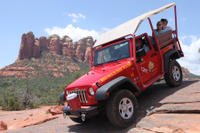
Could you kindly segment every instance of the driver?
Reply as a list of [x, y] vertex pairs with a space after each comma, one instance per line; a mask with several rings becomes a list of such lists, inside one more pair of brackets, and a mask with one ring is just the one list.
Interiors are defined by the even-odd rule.
[[116, 50], [112, 47], [108, 50], [110, 51], [111, 60], [116, 60], [118, 56], [118, 54]]
[[145, 53], [149, 51], [150, 50], [149, 47], [148, 47], [144, 44], [142, 39], [140, 38], [136, 40], [136, 53], [139, 52], [144, 49]]

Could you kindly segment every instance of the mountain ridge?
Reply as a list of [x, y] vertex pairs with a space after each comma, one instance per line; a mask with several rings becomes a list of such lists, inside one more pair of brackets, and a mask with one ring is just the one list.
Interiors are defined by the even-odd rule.
[[63, 36], [62, 38], [57, 35], [53, 35], [48, 37], [42, 36], [36, 39], [32, 31], [27, 33], [22, 35], [21, 40], [20, 48], [17, 61], [33, 57], [37, 58], [41, 57], [41, 53], [44, 51], [48, 51], [54, 54], [55, 55], [61, 55], [66, 56], [72, 58], [76, 58], [80, 61], [84, 62], [89, 63], [90, 59], [90, 55], [91, 49], [94, 43], [95, 42], [91, 36], [86, 37], [79, 40], [80, 41], [73, 42], [73, 40], [68, 36]]
[[[47, 69], [45, 70], [54, 71], [53, 77], [64, 77], [63, 73], [56, 72], [59, 70], [65, 69], [61, 67], [66, 67], [70, 73], [80, 70], [80, 66], [76, 64], [78, 63], [82, 63], [88, 65], [90, 62], [90, 56], [92, 47], [95, 42], [93, 38], [90, 36], [83, 38], [78, 41], [74, 42], [73, 41], [69, 36], [59, 37], [58, 35], [54, 35], [47, 37], [43, 36], [36, 39], [32, 31], [27, 33], [22, 35], [21, 40], [20, 49], [18, 55], [18, 57], [15, 62], [1, 69], [0, 70], [0, 76], [7, 77], [14, 77], [25, 78], [26, 73], [28, 73], [34, 76], [38, 76], [39, 75], [34, 72], [36, 70], [32, 67], [28, 66], [23, 62], [36, 62], [35, 66], [42, 67], [39, 65], [43, 63], [41, 62], [37, 62], [37, 60], [39, 61], [42, 57], [44, 53], [48, 56], [51, 56], [52, 58], [56, 58], [55, 62], [58, 63], [63, 64], [64, 61], [69, 59], [72, 60], [71, 63], [63, 65], [64, 66], [60, 67], [53, 68], [54, 62], [53, 63], [51, 58], [45, 58], [44, 62], [51, 62], [52, 64], [47, 66], [41, 66]], [[64, 73], [67, 70], [63, 70]], [[40, 69], [43, 70], [42, 68]]]

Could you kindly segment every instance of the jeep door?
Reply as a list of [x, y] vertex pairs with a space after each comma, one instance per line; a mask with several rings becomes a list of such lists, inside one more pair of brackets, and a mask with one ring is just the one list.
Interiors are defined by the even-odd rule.
[[148, 83], [159, 75], [161, 71], [161, 59], [158, 53], [152, 45], [151, 41], [148, 35], [146, 33], [139, 37], [136, 37], [136, 41], [138, 39], [142, 39], [144, 43], [149, 49], [144, 51], [145, 53], [142, 54], [138, 56], [137, 47], [135, 52], [136, 54], [136, 56], [137, 68], [141, 76], [141, 79], [143, 83], [144, 84]]

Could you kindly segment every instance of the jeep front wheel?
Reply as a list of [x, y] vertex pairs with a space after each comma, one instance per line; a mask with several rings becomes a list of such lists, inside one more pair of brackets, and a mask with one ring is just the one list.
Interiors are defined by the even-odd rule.
[[181, 85], [182, 81], [182, 71], [180, 66], [178, 62], [174, 60], [174, 61], [169, 62], [168, 68], [168, 72], [165, 73], [164, 77], [166, 82], [169, 86], [174, 87]]
[[137, 110], [137, 102], [136, 98], [131, 91], [127, 90], [121, 90], [113, 94], [110, 98], [107, 103], [106, 109], [106, 113], [109, 120], [113, 125], [118, 127], [123, 128], [127, 127], [133, 123], [135, 119]]

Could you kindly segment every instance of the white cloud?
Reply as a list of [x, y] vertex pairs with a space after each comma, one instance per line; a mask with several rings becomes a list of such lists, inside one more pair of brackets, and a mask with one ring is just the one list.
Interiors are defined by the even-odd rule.
[[46, 28], [45, 31], [48, 35], [51, 35], [56, 34], [62, 37], [65, 35], [67, 35], [73, 39], [75, 41], [76, 41], [84, 37], [91, 36], [95, 39], [99, 37], [100, 33], [94, 30], [82, 29], [78, 27], [75, 27], [71, 24], [67, 25], [65, 28], [57, 27], [57, 26], [50, 28]]
[[76, 23], [76, 21], [77, 23], [79, 19], [85, 19], [86, 17], [86, 16], [80, 13], [76, 14], [77, 13], [71, 13], [67, 15], [70, 17], [72, 17], [72, 22]]
[[189, 69], [189, 71], [197, 75], [200, 75], [200, 55], [199, 51], [200, 45], [200, 38], [196, 37], [198, 36], [191, 35], [189, 36], [184, 36], [180, 38], [180, 41], [182, 49], [184, 53], [184, 57], [178, 60], [181, 65], [182, 66]]

